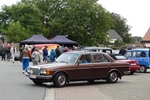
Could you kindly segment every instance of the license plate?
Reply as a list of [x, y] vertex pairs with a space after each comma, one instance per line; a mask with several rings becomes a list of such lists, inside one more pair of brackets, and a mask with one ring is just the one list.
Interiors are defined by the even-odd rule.
[[30, 78], [32, 78], [36, 79], [36, 75], [30, 75]]

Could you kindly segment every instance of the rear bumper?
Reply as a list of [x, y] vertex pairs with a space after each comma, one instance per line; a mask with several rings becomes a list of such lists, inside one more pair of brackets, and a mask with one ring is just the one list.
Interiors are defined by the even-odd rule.
[[129, 71], [135, 71], [140, 69], [140, 66], [138, 65], [134, 66], [130, 66], [129, 68]]

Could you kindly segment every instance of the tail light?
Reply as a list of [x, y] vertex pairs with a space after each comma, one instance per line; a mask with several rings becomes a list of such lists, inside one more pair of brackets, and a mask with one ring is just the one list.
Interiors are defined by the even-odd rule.
[[129, 65], [133, 66], [137, 65], [137, 63], [132, 63]]
[[135, 63], [130, 63], [131, 66], [139, 65], [138, 62], [133, 62]]

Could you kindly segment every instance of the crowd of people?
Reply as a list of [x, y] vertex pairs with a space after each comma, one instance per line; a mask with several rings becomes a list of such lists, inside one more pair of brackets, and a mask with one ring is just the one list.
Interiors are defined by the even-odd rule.
[[2, 55], [1, 60], [2, 61], [6, 61], [4, 60], [12, 61], [14, 63], [15, 58], [15, 54], [17, 50], [16, 51], [16, 47], [13, 43], [7, 46], [3, 45], [1, 52], [1, 57]]
[[32, 61], [33, 65], [36, 65], [45, 63], [54, 62], [56, 58], [58, 58], [62, 53], [74, 50], [77, 50], [78, 48], [74, 46], [72, 47], [74, 48], [65, 47], [57, 46], [57, 48], [53, 49], [52, 48], [49, 52], [48, 50], [48, 46], [45, 46], [44, 49], [40, 48], [41, 47], [36, 47], [34, 44], [33, 47], [29, 49], [29, 45], [22, 45], [22, 47], [20, 47], [20, 54], [19, 59], [21, 60], [22, 64], [23, 73], [25, 73], [27, 70], [27, 66], [28, 68], [30, 60]]

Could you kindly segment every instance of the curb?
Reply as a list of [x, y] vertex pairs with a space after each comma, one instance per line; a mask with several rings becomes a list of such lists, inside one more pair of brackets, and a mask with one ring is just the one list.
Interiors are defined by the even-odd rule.
[[50, 89], [46, 88], [46, 93], [44, 99], [45, 100], [54, 100], [54, 89], [52, 88]]

